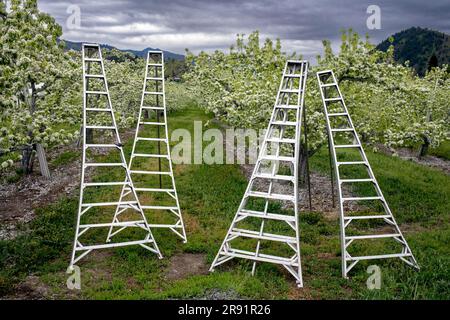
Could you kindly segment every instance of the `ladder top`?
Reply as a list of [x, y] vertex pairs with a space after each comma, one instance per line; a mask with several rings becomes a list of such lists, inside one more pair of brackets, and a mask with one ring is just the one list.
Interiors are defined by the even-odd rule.
[[83, 47], [87, 47], [98, 48], [99, 46], [99, 44], [93, 43], [83, 43], [82, 45]]
[[333, 73], [333, 71], [331, 70], [324, 70], [317, 72], [318, 75], [322, 74]]
[[295, 63], [299, 64], [304, 63], [308, 63], [308, 61], [306, 60], [287, 60], [287, 63]]
[[163, 54], [163, 51], [161, 50], [149, 50], [147, 51], [150, 55], [150, 53], [155, 54]]

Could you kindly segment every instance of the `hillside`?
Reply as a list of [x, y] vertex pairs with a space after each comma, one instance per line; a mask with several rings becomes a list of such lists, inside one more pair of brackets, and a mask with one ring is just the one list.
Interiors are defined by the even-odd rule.
[[[125, 50], [115, 48], [115, 47], [106, 44], [102, 44], [100, 45], [104, 48], [111, 49], [116, 49], [125, 52], [127, 52], [139, 57], [145, 57], [146, 53], [150, 50], [160, 50], [162, 49], [157, 49], [149, 47], [140, 51], [139, 50], [123, 49]], [[184, 60], [184, 55], [182, 55], [168, 51], [162, 50], [166, 61], [169, 60]], [[81, 49], [81, 42], [75, 42], [67, 40], [64, 40], [65, 43], [68, 50], [72, 49], [78, 51], [82, 50]]]
[[[403, 63], [408, 60], [411, 66], [416, 70], [419, 75], [424, 75], [428, 67], [429, 62], [433, 55], [437, 58], [437, 65], [450, 64], [450, 36], [441, 32], [418, 27], [413, 27], [394, 34], [392, 37], [394, 40], [392, 44], [395, 48], [394, 55], [396, 62]], [[381, 42], [376, 48], [385, 52], [391, 44], [389, 38]]]

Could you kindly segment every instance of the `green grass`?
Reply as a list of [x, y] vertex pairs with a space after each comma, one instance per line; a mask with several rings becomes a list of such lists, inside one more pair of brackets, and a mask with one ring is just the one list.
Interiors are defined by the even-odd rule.
[[450, 160], [450, 140], [445, 140], [447, 141], [442, 142], [440, 146], [436, 148], [432, 148], [430, 151], [430, 154], [448, 160]]
[[[255, 277], [250, 276], [251, 263], [243, 260], [233, 260], [217, 268], [214, 273], [190, 276], [179, 280], [169, 280], [165, 277], [171, 257], [184, 252], [205, 254], [208, 266], [217, 252], [241, 199], [247, 184], [239, 165], [176, 165], [175, 170], [177, 187], [188, 236], [188, 243], [184, 244], [171, 232], [156, 229], [154, 233], [165, 259], [160, 260], [153, 254], [138, 247], [131, 247], [100, 251], [89, 255], [78, 264], [82, 271], [82, 292], [72, 293], [64, 288], [67, 277], [65, 273], [70, 257], [77, 207], [77, 197], [62, 199], [53, 205], [37, 209], [37, 218], [29, 225], [29, 231], [14, 240], [0, 242], [0, 289], [2, 293], [14, 292], [13, 286], [30, 274], [37, 274], [41, 281], [51, 288], [53, 295], [60, 298], [72, 297], [86, 299], [169, 299], [201, 297], [211, 289], [235, 292], [242, 297], [257, 299], [292, 299], [305, 298], [338, 299], [450, 299], [449, 248], [450, 239], [449, 218], [450, 178], [442, 172], [396, 158], [369, 153], [369, 157], [376, 175], [395, 216], [407, 230], [406, 237], [421, 266], [421, 272], [414, 271], [398, 260], [375, 262], [382, 268], [383, 280], [382, 290], [370, 291], [366, 289], [367, 266], [374, 262], [361, 263], [352, 270], [350, 281], [340, 277], [340, 265], [339, 223], [337, 219], [329, 219], [319, 212], [302, 212], [300, 218], [303, 270], [305, 289], [297, 289], [291, 276], [279, 266], [259, 263]], [[192, 132], [194, 120], [208, 121], [212, 117], [195, 108], [170, 113], [169, 129], [186, 128]], [[314, 171], [328, 173], [328, 160], [326, 151], [322, 150], [310, 160]], [[114, 171], [99, 170], [94, 181], [117, 175]], [[92, 197], [97, 200], [105, 199], [109, 192], [93, 192]], [[73, 155], [63, 155], [60, 163], [74, 159]], [[124, 149], [128, 155], [131, 151], [132, 141], [128, 141]]]
[[79, 158], [80, 158], [80, 152], [71, 150], [63, 152], [59, 155], [55, 159], [51, 161], [51, 165], [54, 166], [59, 166], [68, 164]]

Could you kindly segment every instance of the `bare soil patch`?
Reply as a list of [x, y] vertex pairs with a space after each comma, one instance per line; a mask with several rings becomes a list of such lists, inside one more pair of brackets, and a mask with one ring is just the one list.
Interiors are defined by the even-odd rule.
[[170, 280], [177, 280], [186, 278], [190, 276], [197, 275], [204, 275], [208, 274], [208, 267], [206, 263], [206, 254], [199, 254], [183, 253], [173, 256], [171, 259], [170, 264], [166, 273], [166, 278]]

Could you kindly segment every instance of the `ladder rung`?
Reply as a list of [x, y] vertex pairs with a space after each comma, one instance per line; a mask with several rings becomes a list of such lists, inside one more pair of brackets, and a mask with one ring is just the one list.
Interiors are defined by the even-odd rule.
[[267, 140], [268, 142], [283, 143], [290, 143], [292, 144], [296, 143], [296, 140], [294, 139], [272, 138], [268, 138]]
[[105, 112], [110, 112], [114, 111], [112, 109], [102, 108], [87, 108], [84, 110], [89, 111]]
[[162, 95], [165, 93], [161, 92], [155, 92], [145, 91], [144, 94], [151, 95]]
[[166, 109], [163, 107], [157, 107], [143, 106], [142, 109], [153, 110], [160, 110], [162, 111]]
[[358, 144], [353, 144], [355, 145], [336, 145], [333, 147], [338, 148], [359, 148], [362, 146]]
[[285, 74], [284, 77], [293, 78], [300, 78], [304, 76], [300, 74], [299, 74]]
[[103, 75], [89, 74], [85, 74], [85, 77], [90, 78], [104, 78], [104, 77]]
[[161, 67], [164, 65], [160, 63], [149, 63], [148, 66], [152, 66]]
[[[166, 189], [148, 188], [135, 188], [133, 189], [137, 192], [175, 192], [175, 190], [173, 189]], [[126, 188], [127, 191], [129, 191], [132, 189]]]
[[355, 130], [352, 128], [337, 128], [335, 129], [331, 129], [332, 132], [350, 132]]
[[275, 180], [294, 181], [295, 178], [293, 176], [281, 175], [275, 175], [264, 173], [258, 173], [254, 175], [254, 178], [270, 179]]
[[299, 106], [297, 105], [278, 105], [276, 106], [275, 107], [275, 108], [284, 109], [290, 109], [295, 110], [299, 109]]
[[144, 209], [161, 210], [178, 210], [178, 207], [174, 206], [149, 206], [141, 205], [141, 208]]
[[247, 196], [252, 197], [257, 197], [261, 198], [277, 200], [290, 201], [295, 201], [295, 200], [294, 196], [279, 194], [269, 194], [264, 192], [252, 191], [248, 193]]
[[363, 201], [378, 200], [382, 200], [382, 197], [376, 196], [372, 196], [374, 197], [356, 197], [342, 198], [342, 201]]
[[401, 234], [379, 234], [377, 235], [369, 235], [351, 236], [347, 236], [346, 235], [345, 240], [359, 240], [370, 239], [389, 238], [401, 237]]
[[242, 210], [237, 214], [244, 216], [254, 217], [259, 218], [277, 220], [282, 221], [286, 221], [295, 222], [296, 220], [295, 216], [284, 215], [278, 214], [259, 212], [261, 211], [246, 210]]
[[86, 129], [94, 129], [109, 130], [114, 130], [117, 128], [113, 126], [86, 126]]
[[131, 241], [125, 242], [112, 243], [97, 245], [88, 245], [80, 247], [76, 247], [75, 250], [78, 251], [85, 251], [98, 249], [102, 249], [120, 247], [126, 246], [137, 245], [141, 244], [142, 245], [152, 243], [155, 241], [152, 239], [148, 239], [146, 240]]
[[346, 216], [345, 215], [344, 220], [356, 220], [373, 219], [388, 219], [393, 217], [389, 215], [369, 215], [367, 216]]
[[279, 161], [281, 161], [294, 162], [296, 158], [283, 156], [269, 155], [263, 155], [261, 158], [261, 160]]
[[409, 253], [401, 253], [399, 254], [393, 254], [375, 255], [369, 256], [349, 257], [345, 259], [348, 261], [356, 261], [365, 260], [384, 259], [392, 258], [409, 257], [413, 255]]
[[86, 58], [85, 56], [84, 60], [87, 62], [100, 62], [101, 64], [102, 60], [98, 58]]
[[257, 231], [246, 230], [244, 229], [233, 228], [229, 235], [233, 235], [238, 236], [251, 238], [258, 239], [274, 241], [289, 243], [296, 243], [297, 239], [294, 237], [292, 237], [280, 235], [268, 233], [263, 233], [261, 234]]
[[337, 86], [337, 84], [335, 83], [330, 83], [328, 84], [321, 84], [321, 87], [328, 87]]
[[281, 89], [280, 92], [283, 93], [299, 93], [302, 91], [298, 89], [297, 90], [291, 89], [290, 89]]
[[332, 113], [327, 115], [329, 116], [327, 117], [331, 117], [344, 116], [349, 116], [349, 114], [347, 113]]
[[163, 81], [163, 78], [161, 77], [147, 77], [146, 80], [159, 81]]
[[364, 182], [373, 182], [375, 181], [371, 178], [366, 178], [368, 179], [342, 179], [341, 178], [340, 183], [347, 183]]
[[106, 206], [129, 205], [133, 204], [137, 204], [137, 201], [126, 201], [122, 202], [112, 202], [94, 203], [87, 203], [80, 205], [83, 207], [93, 207]]
[[156, 125], [163, 126], [166, 124], [163, 122], [140, 122], [140, 125]]
[[167, 155], [150, 154], [143, 154], [135, 153], [137, 154], [133, 154], [132, 157], [136, 157], [151, 158], [169, 158], [169, 156]]
[[340, 165], [367, 165], [367, 162], [363, 161], [345, 161], [341, 162], [337, 162], [338, 167]]
[[324, 98], [324, 101], [329, 102], [340, 101], [343, 99], [339, 97], [335, 98]]
[[119, 148], [119, 146], [114, 144], [86, 144], [85, 148]]
[[257, 261], [266, 262], [284, 265], [289, 265], [294, 267], [298, 267], [298, 259], [292, 260], [293, 259], [282, 257], [259, 253], [256, 257], [256, 253], [242, 250], [234, 249], [229, 249], [225, 252], [221, 252], [221, 255], [252, 260]]
[[88, 94], [103, 95], [108, 95], [108, 92], [102, 91], [87, 91], [84, 93]]
[[270, 125], [278, 125], [283, 126], [281, 125], [288, 126], [296, 126], [297, 124], [297, 122], [280, 121], [274, 121], [270, 123], [272, 124]]
[[167, 140], [164, 138], [149, 138], [137, 137], [136, 140], [139, 141], [147, 141], [160, 142], [164, 142]]
[[84, 183], [83, 186], [88, 187], [109, 186], [122, 186], [131, 184], [128, 182], [93, 182], [91, 183]]
[[152, 175], [171, 175], [171, 172], [166, 172], [150, 171], [144, 171], [132, 170], [129, 172], [135, 174]]
[[127, 167], [124, 164], [120, 163], [85, 163], [85, 166], [88, 167]]
[[130, 221], [120, 222], [106, 223], [88, 224], [80, 225], [79, 228], [82, 229], [91, 228], [110, 227], [120, 227], [137, 226], [140, 224], [145, 224], [145, 221], [143, 220], [140, 220], [136, 221]]

